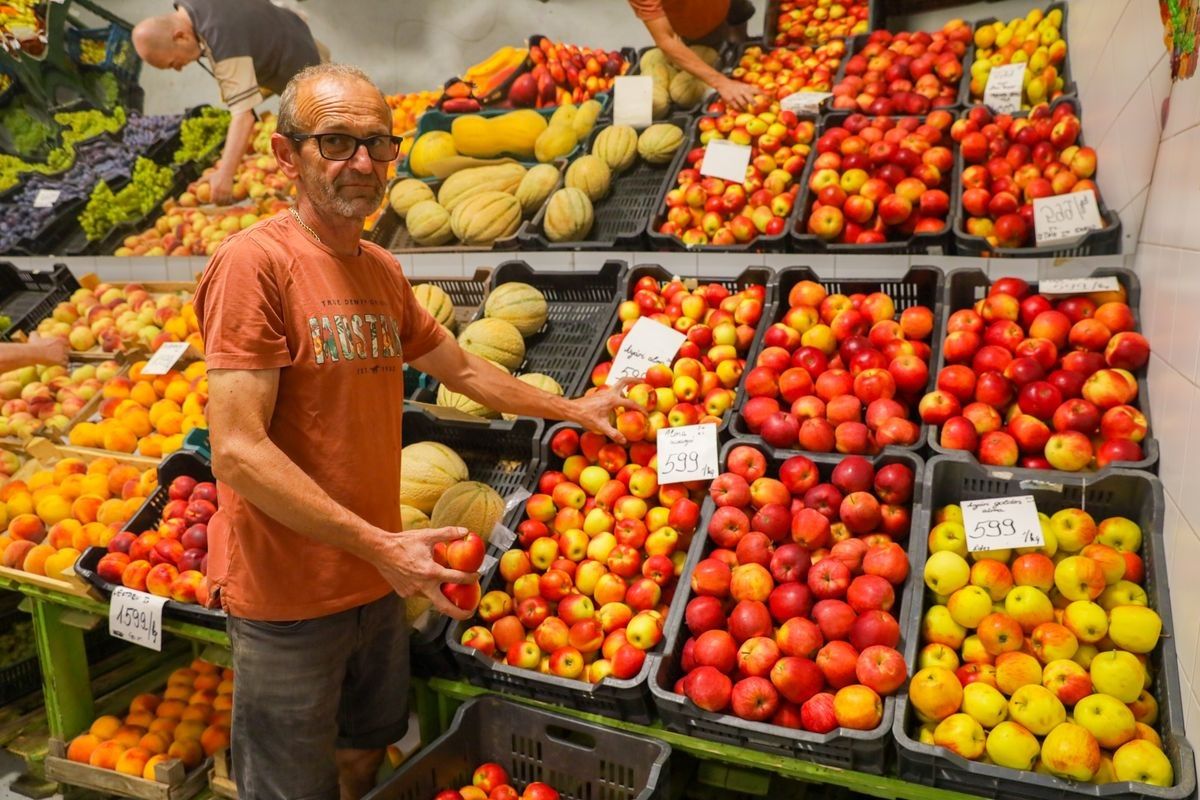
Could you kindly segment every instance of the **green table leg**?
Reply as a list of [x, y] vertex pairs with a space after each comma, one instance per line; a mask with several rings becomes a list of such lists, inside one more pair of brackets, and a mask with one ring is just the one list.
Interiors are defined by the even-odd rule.
[[65, 740], [87, 727], [95, 716], [82, 629], [64, 623], [63, 617], [70, 613], [69, 609], [34, 597], [31, 610], [36, 643], [43, 676], [44, 697], [50, 736]]

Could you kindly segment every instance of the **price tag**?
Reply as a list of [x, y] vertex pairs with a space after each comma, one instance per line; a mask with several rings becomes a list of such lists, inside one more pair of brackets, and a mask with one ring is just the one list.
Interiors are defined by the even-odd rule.
[[1080, 191], [1052, 197], [1035, 198], [1033, 202], [1036, 243], [1040, 246], [1047, 243], [1074, 238], [1103, 227], [1095, 194], [1089, 191]]
[[168, 372], [189, 347], [187, 342], [167, 342], [162, 344], [149, 360], [143, 369], [141, 374], [150, 375], [162, 375]]
[[658, 472], [658, 482], [662, 485], [698, 480], [711, 480], [718, 475], [717, 425], [707, 423], [680, 427], [666, 427], [659, 429], [656, 440]]
[[830, 97], [832, 93], [803, 91], [786, 96], [779, 101], [781, 109], [791, 111], [798, 114], [811, 113], [818, 113], [823, 102]]
[[624, 337], [606, 380], [608, 386], [625, 377], [643, 378], [650, 367], [659, 364], [669, 365], [686, 339], [686, 335], [646, 317], [641, 317]]
[[1103, 277], [1064, 279], [1054, 279], [1039, 281], [1038, 286], [1038, 293], [1045, 295], [1071, 295], [1098, 292], [1118, 291], [1120, 287], [1118, 279], [1114, 276]]
[[628, 125], [637, 128], [645, 128], [652, 124], [653, 79], [648, 76], [624, 76], [614, 79], [613, 124]]
[[990, 70], [984, 93], [984, 103], [995, 113], [1009, 114], [1020, 111], [1026, 62], [1012, 64], [994, 67]]
[[110, 598], [109, 629], [110, 635], [124, 641], [157, 651], [162, 650], [162, 610], [167, 598], [123, 587], [115, 587]]
[[1045, 543], [1034, 499], [1029, 495], [961, 502], [961, 506], [967, 538], [967, 546], [969, 552], [1026, 547], [1040, 547]]
[[33, 206], [36, 208], [46, 208], [54, 206], [61, 194], [61, 190], [49, 189], [40, 189], [34, 197]]
[[746, 145], [738, 145], [722, 139], [713, 139], [708, 142], [699, 169], [700, 175], [715, 177], [739, 184], [745, 183], [746, 178], [746, 170], [751, 158], [751, 147]]

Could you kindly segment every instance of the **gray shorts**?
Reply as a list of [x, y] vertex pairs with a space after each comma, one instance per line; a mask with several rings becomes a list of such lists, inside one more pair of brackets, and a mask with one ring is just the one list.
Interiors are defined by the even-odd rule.
[[290, 622], [262, 622], [229, 616], [228, 627], [237, 686], [234, 695], [232, 741], [234, 769], [241, 800], [337, 800], [339, 793], [335, 748], [380, 749], [404, 737], [408, 723], [409, 650], [404, 600], [393, 593], [380, 600], [330, 616]]

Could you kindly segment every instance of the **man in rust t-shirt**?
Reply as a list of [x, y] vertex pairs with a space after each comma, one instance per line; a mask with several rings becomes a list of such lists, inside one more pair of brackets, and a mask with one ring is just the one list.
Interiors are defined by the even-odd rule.
[[291, 80], [281, 99], [279, 123], [272, 145], [281, 168], [298, 185], [297, 206], [229, 238], [213, 256], [196, 296], [209, 365], [209, 415], [220, 504], [210, 526], [209, 576], [230, 616], [229, 629], [237, 681], [232, 728], [235, 771], [242, 800], [311, 800], [359, 797], [370, 790], [385, 747], [407, 730], [407, 636], [403, 597], [423, 595], [448, 616], [467, 617], [440, 593], [441, 582], [474, 582], [478, 576], [441, 567], [432, 560], [432, 545], [465, 535], [463, 528], [402, 532], [399, 502], [403, 371], [405, 361], [491, 407], [519, 414], [568, 419], [621, 440], [608, 423], [609, 410], [633, 403], [612, 390], [573, 400], [548, 395], [464, 351], [418, 304], [396, 261], [384, 249], [360, 240], [363, 219], [382, 202], [387, 166], [398, 154], [399, 140], [390, 135], [390, 110], [376, 87], [359, 71], [333, 64], [308, 68]]

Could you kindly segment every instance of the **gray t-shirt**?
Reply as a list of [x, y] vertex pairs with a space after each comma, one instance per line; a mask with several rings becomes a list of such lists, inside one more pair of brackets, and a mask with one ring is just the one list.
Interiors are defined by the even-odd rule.
[[317, 44], [306, 23], [294, 12], [274, 5], [268, 0], [175, 0], [175, 7], [184, 9], [190, 17], [204, 56], [209, 59], [213, 73], [219, 84], [223, 101], [234, 114], [251, 110], [269, 93], [280, 94], [290, 79], [303, 68], [319, 63], [321, 59]]

